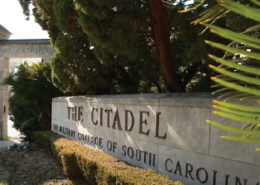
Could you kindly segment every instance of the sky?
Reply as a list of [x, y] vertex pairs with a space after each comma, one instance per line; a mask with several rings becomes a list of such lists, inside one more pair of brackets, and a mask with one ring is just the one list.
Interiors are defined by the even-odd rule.
[[[45, 39], [49, 38], [47, 32], [42, 30], [40, 26], [36, 23], [35, 23], [33, 15], [31, 16], [29, 21], [26, 21], [24, 15], [23, 16], [23, 11], [18, 1], [19, 0], [0, 0], [0, 24], [2, 25], [8, 30], [12, 33], [10, 39]], [[190, 1], [193, 2], [193, 0]]]
[[35, 17], [31, 16], [29, 21], [26, 21], [24, 15], [23, 16], [23, 11], [18, 1], [19, 0], [0, 0], [0, 24], [2, 25], [8, 30], [12, 33], [10, 39], [45, 39], [49, 38], [48, 34], [45, 30], [44, 32], [41, 27], [36, 23], [35, 24], [34, 18]]

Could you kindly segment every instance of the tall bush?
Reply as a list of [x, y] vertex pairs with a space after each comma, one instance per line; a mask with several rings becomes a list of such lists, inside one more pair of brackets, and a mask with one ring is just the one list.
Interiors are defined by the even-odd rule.
[[10, 118], [14, 123], [14, 127], [18, 130], [25, 135], [25, 141], [34, 141], [33, 135], [34, 131], [38, 131], [49, 130], [51, 127], [51, 102], [53, 97], [61, 96], [64, 94], [54, 86], [51, 80], [51, 68], [49, 63], [34, 63], [31, 67], [25, 62], [20, 65], [17, 72], [4, 79], [3, 85], [11, 85], [11, 91], [14, 95], [9, 98], [9, 112]]

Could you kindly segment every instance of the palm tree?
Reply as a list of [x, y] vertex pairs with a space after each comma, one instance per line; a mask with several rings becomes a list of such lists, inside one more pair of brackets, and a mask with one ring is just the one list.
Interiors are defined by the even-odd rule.
[[[209, 54], [210, 59], [211, 58], [221, 65], [217, 66], [211, 65], [209, 66], [220, 74], [211, 79], [217, 83], [214, 87], [220, 88], [215, 92], [222, 92], [219, 98], [223, 100], [215, 100], [213, 107], [218, 110], [213, 113], [234, 121], [246, 123], [243, 128], [232, 127], [209, 120], [206, 121], [214, 126], [226, 131], [242, 135], [242, 137], [222, 136], [223, 138], [235, 141], [254, 143], [260, 143], [260, 107], [249, 106], [241, 103], [231, 103], [229, 100], [237, 99], [238, 98], [242, 101], [253, 100], [260, 100], [260, 81], [259, 77], [260, 73], [260, 39], [257, 38], [260, 36], [260, 24], [257, 24], [247, 29], [241, 33], [236, 32], [213, 25], [216, 20], [227, 15], [230, 11], [260, 23], [260, 9], [256, 7], [260, 5], [259, 0], [251, 0], [252, 5], [244, 5], [232, 0], [216, 0], [216, 5], [208, 9], [196, 20], [191, 23], [201, 24], [214, 33], [232, 41], [228, 46], [218, 43], [210, 41], [205, 41], [207, 44], [225, 51], [225, 55], [221, 58]], [[205, 3], [205, 0], [201, 0], [198, 4], [191, 8], [181, 12], [191, 11]], [[260, 147], [255, 150], [260, 150]]]

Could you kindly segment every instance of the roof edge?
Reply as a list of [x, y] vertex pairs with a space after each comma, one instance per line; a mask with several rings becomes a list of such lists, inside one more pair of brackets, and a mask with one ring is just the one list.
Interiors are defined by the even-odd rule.
[[0, 40], [0, 44], [51, 44], [50, 41], [50, 39], [13, 39], [9, 40]]
[[7, 32], [11, 34], [13, 34], [8, 30], [4, 27], [4, 26], [0, 24], [0, 28], [1, 28]]

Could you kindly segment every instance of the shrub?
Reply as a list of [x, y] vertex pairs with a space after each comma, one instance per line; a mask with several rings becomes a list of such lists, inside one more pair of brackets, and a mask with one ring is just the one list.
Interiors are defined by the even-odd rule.
[[35, 131], [50, 130], [51, 126], [51, 106], [52, 98], [64, 95], [52, 84], [51, 77], [51, 68], [49, 63], [36, 63], [30, 66], [25, 62], [20, 65], [17, 72], [4, 79], [3, 85], [11, 85], [11, 91], [15, 94], [9, 98], [9, 112], [10, 118], [14, 123], [14, 127], [18, 130], [25, 135], [25, 140], [29, 141], [33, 141], [33, 132]]
[[181, 183], [171, 181], [168, 177], [161, 175], [157, 174], [155, 171], [131, 166], [123, 162], [120, 162], [115, 158], [107, 154], [102, 152], [82, 145], [76, 141], [71, 140], [58, 135], [51, 131], [43, 131], [41, 132], [35, 132], [35, 136], [37, 144], [45, 149], [50, 151], [62, 164], [65, 174], [72, 178], [85, 178], [88, 182], [89, 185], [144, 185], [181, 185]]

